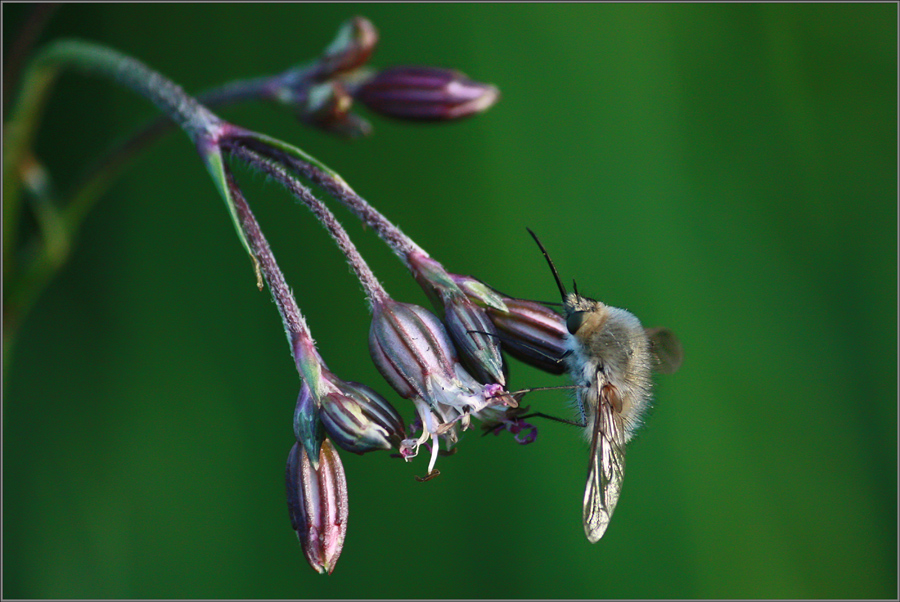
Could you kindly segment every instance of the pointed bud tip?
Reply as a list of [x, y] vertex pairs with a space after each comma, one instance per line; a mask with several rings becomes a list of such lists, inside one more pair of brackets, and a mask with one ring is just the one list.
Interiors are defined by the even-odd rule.
[[368, 61], [378, 42], [378, 32], [374, 25], [367, 19], [359, 15], [350, 19], [341, 25], [333, 41], [326, 49], [320, 59], [319, 69], [320, 75], [323, 79], [334, 74], [349, 71], [361, 66]]

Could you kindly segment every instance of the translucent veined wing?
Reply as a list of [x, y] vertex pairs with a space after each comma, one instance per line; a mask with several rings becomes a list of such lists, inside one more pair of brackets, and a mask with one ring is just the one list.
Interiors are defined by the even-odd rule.
[[625, 430], [624, 422], [620, 413], [621, 405], [616, 388], [608, 384], [600, 388], [600, 396], [592, 431], [590, 462], [583, 506], [583, 520], [586, 536], [591, 543], [596, 543], [603, 535], [609, 523], [620, 494], [624, 473]]

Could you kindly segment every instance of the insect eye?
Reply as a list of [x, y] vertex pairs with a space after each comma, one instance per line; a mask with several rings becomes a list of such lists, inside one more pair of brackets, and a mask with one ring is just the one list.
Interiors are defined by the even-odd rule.
[[569, 333], [574, 335], [580, 328], [584, 321], [586, 312], [582, 311], [576, 311], [569, 314], [566, 321], [567, 329]]

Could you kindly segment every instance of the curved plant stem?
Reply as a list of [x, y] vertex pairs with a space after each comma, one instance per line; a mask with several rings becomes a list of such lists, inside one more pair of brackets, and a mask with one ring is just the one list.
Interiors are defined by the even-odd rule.
[[[10, 357], [15, 335], [22, 320], [55, 274], [66, 263], [83, 219], [125, 166], [144, 148], [177, 125], [182, 126], [193, 140], [196, 136], [195, 129], [204, 130], [218, 120], [201, 105], [221, 106], [249, 100], [285, 99], [285, 90], [302, 93], [303, 85], [315, 71], [314, 65], [293, 67], [277, 75], [235, 81], [204, 93], [195, 102], [178, 87], [137, 61], [110, 49], [77, 40], [67, 40], [51, 45], [33, 60], [24, 76], [21, 95], [17, 100], [5, 129], [3, 170], [4, 222], [4, 324], [3, 333], [4, 361]], [[29, 245], [34, 251], [25, 265], [16, 265], [15, 260], [23, 181], [31, 170], [41, 168], [29, 155], [44, 104], [61, 69], [71, 67], [113, 78], [147, 97], [165, 112], [166, 116], [154, 119], [122, 143], [118, 144], [90, 169], [74, 188], [68, 200], [62, 202], [57, 198], [39, 199], [45, 209], [54, 209], [56, 229], [43, 229]], [[30, 186], [35, 198], [42, 196]]]
[[30, 64], [24, 76], [22, 91], [12, 111], [4, 132], [3, 185], [4, 211], [4, 281], [9, 281], [14, 269], [12, 257], [16, 244], [16, 233], [21, 204], [20, 191], [22, 183], [19, 172], [24, 154], [32, 148], [38, 120], [50, 91], [61, 69], [67, 67], [112, 78], [149, 99], [186, 131], [192, 139], [219, 123], [219, 119], [183, 91], [179, 86], [132, 58], [102, 46], [78, 40], [61, 40], [46, 47]]
[[362, 257], [344, 229], [331, 211], [304, 186], [281, 164], [240, 144], [231, 144], [231, 138], [226, 138], [223, 142], [229, 154], [241, 159], [250, 166], [259, 169], [279, 182], [293, 195], [307, 206], [326, 229], [347, 259], [350, 266], [361, 283], [365, 291], [371, 305], [382, 304], [388, 298], [388, 294]]
[[[46, 46], [29, 65], [24, 75], [23, 86], [4, 131], [3, 184], [4, 208], [3, 274], [4, 286], [12, 290], [4, 301], [3, 345], [4, 364], [8, 365], [16, 333], [22, 317], [45, 284], [65, 260], [67, 244], [61, 244], [56, 240], [62, 232], [64, 242], [69, 240], [67, 218], [80, 222], [85, 204], [77, 203], [70, 206], [71, 213], [61, 214], [56, 211], [53, 203], [38, 191], [37, 197], [45, 214], [59, 218], [52, 222], [60, 226], [52, 230], [44, 229], [45, 242], [36, 259], [19, 274], [14, 255], [16, 249], [19, 218], [21, 211], [21, 189], [30, 169], [36, 165], [28, 159], [43, 106], [61, 69], [71, 68], [113, 79], [140, 94], [152, 102], [185, 131], [195, 144], [204, 139], [218, 136], [224, 123], [174, 83], [135, 59], [103, 46], [79, 40], [61, 40]], [[242, 241], [249, 250], [243, 233], [239, 230]]]

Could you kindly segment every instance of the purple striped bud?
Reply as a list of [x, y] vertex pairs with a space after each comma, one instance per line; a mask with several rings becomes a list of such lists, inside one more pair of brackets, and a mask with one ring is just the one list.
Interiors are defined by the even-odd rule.
[[488, 109], [499, 99], [499, 91], [495, 86], [473, 81], [458, 71], [432, 67], [417, 67], [407, 66], [389, 69], [379, 72], [355, 90], [354, 97], [375, 112], [400, 119], [430, 121], [447, 120], [470, 116]]
[[443, 327], [435, 316], [421, 307], [389, 300], [375, 307], [369, 338], [370, 353], [378, 370], [401, 397], [408, 399], [419, 396], [426, 399], [429, 377], [434, 374], [453, 379], [454, 367], [458, 362], [455, 353]]
[[502, 342], [503, 349], [516, 358], [535, 367], [553, 374], [561, 374], [565, 372], [565, 366], [561, 360], [567, 351], [565, 345], [567, 331], [564, 318], [558, 313], [537, 302], [503, 296], [473, 277], [451, 274], [451, 277], [472, 301], [484, 307]]
[[340, 458], [327, 438], [321, 445], [318, 470], [313, 467], [302, 444], [295, 443], [290, 452], [286, 469], [286, 486], [290, 519], [309, 565], [318, 572], [331, 574], [341, 553], [346, 533], [348, 514], [348, 500], [345, 474]]
[[405, 436], [405, 430], [402, 418], [394, 407], [374, 390], [360, 383], [341, 381], [332, 375], [325, 376], [332, 384], [332, 390], [321, 397], [322, 406], [319, 415], [326, 431], [338, 446], [348, 451], [359, 454], [380, 449], [399, 448], [402, 440]]
[[503, 298], [508, 310], [504, 312], [493, 308], [487, 308], [487, 313], [501, 337], [504, 350], [514, 357], [537, 368], [553, 374], [562, 374], [565, 370], [565, 364], [561, 361], [566, 352], [565, 344], [567, 332], [564, 319], [561, 315], [537, 302], [511, 298]]
[[370, 353], [377, 368], [391, 385], [401, 396], [412, 400], [423, 426], [423, 433], [419, 438], [402, 440], [400, 450], [401, 456], [408, 460], [416, 455], [420, 445], [432, 438], [432, 453], [428, 471], [431, 476], [437, 455], [439, 437], [451, 445], [457, 441], [456, 423], [460, 422], [464, 431], [468, 426], [473, 415], [495, 405], [518, 406], [517, 401], [498, 384], [480, 385], [462, 366], [443, 326], [437, 317], [421, 307], [397, 302], [388, 297], [373, 304], [373, 319], [369, 339]]
[[500, 344], [495, 328], [485, 311], [463, 295], [455, 295], [444, 304], [445, 315], [444, 322], [451, 337], [459, 351], [463, 364], [478, 381], [486, 384], [490, 383], [507, 384]]
[[441, 264], [429, 257], [418, 253], [409, 253], [407, 257], [408, 264], [415, 278], [437, 309], [444, 312], [443, 321], [466, 369], [480, 382], [487, 384], [494, 383], [505, 385], [506, 379], [500, 341], [493, 325], [483, 308], [475, 304], [457, 284]]
[[[444, 327], [434, 314], [419, 306], [388, 300], [375, 306], [369, 340], [370, 352], [377, 368], [396, 391], [404, 398], [423, 398], [433, 409], [442, 404], [464, 411], [477, 411], [486, 406], [503, 402], [493, 398], [496, 385], [485, 394], [486, 387], [478, 383], [461, 365]], [[508, 403], [515, 402], [509, 397]]]

